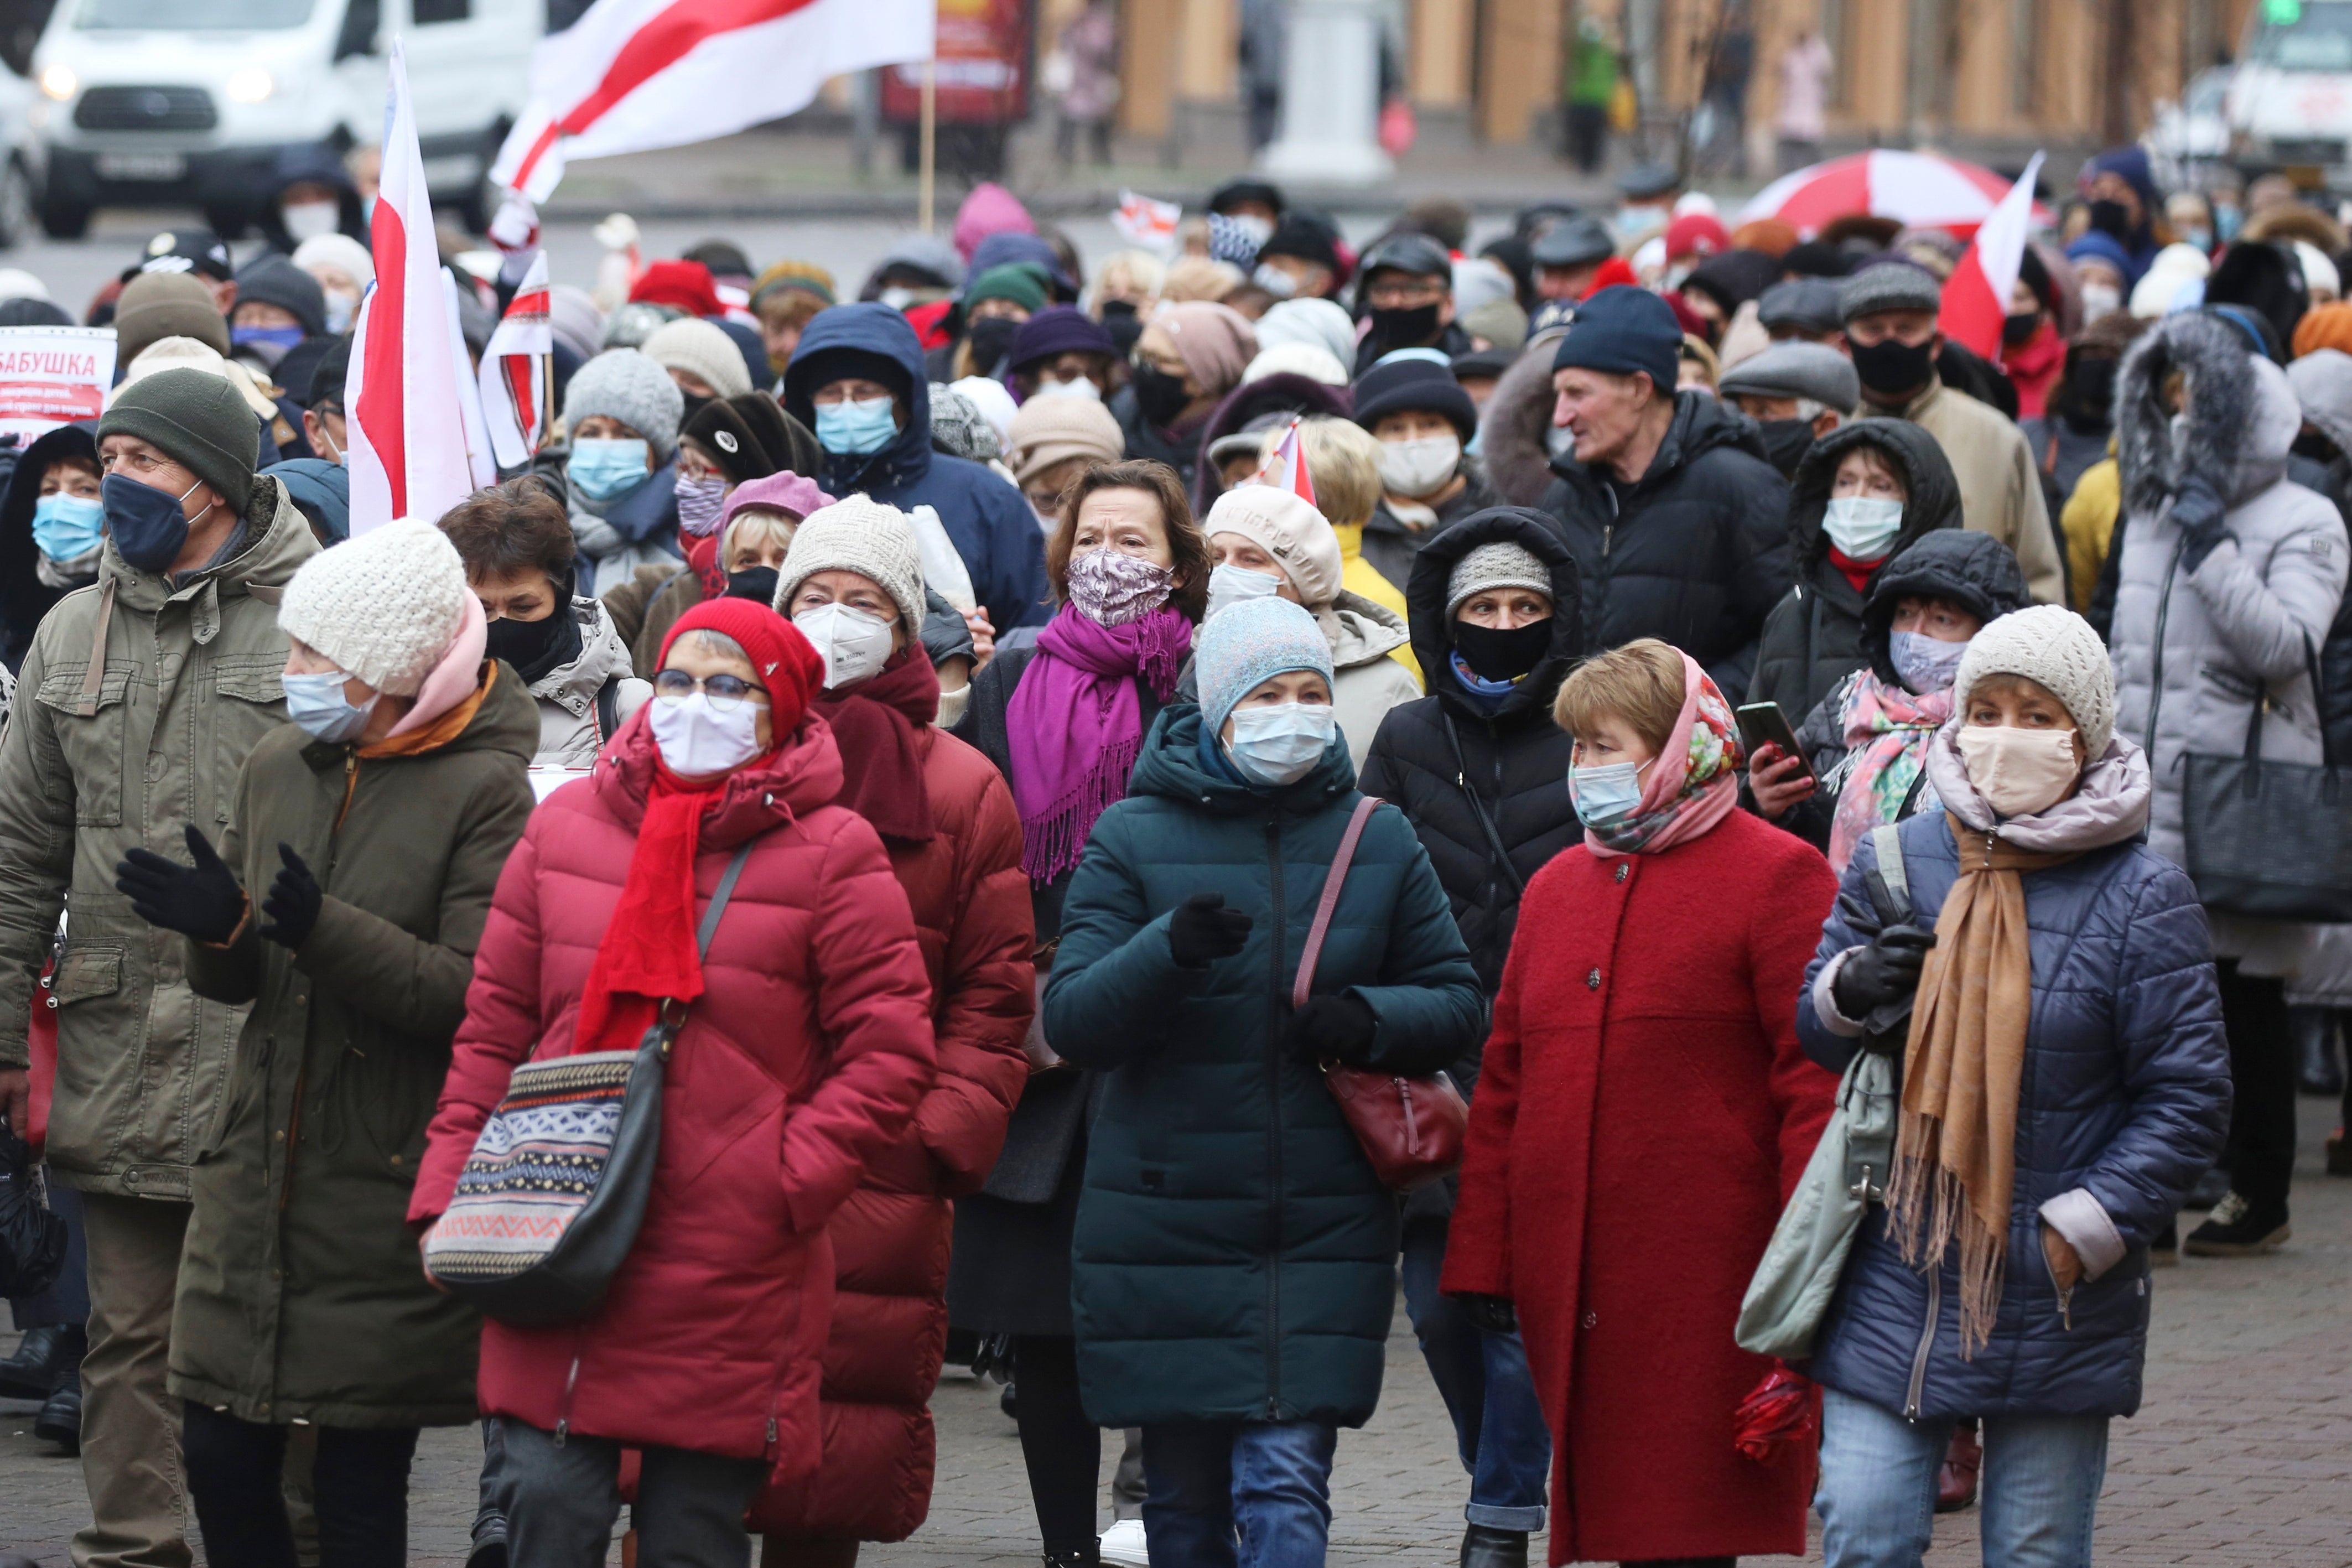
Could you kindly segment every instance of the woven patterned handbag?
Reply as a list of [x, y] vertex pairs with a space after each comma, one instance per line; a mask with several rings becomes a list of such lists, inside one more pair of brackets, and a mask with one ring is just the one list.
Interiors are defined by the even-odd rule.
[[[635, 1050], [582, 1053], [527, 1062], [515, 1069], [505, 1095], [487, 1120], [460, 1173], [450, 1205], [425, 1238], [425, 1267], [436, 1281], [490, 1317], [520, 1327], [572, 1321], [592, 1315], [635, 1242], [649, 1197], [658, 1152], [666, 1061], [687, 1013], [685, 1006], [668, 1001]], [[751, 851], [748, 841], [736, 853], [720, 879], [698, 930], [698, 949], [704, 957]]]

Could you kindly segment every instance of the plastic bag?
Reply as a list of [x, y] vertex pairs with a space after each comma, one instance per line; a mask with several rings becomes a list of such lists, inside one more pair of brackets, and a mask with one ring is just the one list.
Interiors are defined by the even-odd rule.
[[1784, 1366], [1776, 1366], [1736, 1410], [1735, 1445], [1743, 1456], [1760, 1464], [1777, 1464], [1792, 1457], [1811, 1455], [1818, 1443], [1820, 1426], [1819, 1387]]
[[37, 1172], [26, 1143], [12, 1132], [0, 1128], [0, 1297], [34, 1296], [55, 1280], [64, 1263], [68, 1241], [67, 1222], [47, 1206], [45, 1183]]

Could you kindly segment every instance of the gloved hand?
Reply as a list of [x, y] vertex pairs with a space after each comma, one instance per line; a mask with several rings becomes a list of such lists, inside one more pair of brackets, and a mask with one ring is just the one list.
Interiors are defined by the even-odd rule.
[[1223, 893], [1198, 893], [1189, 898], [1170, 916], [1169, 942], [1172, 957], [1180, 966], [1195, 969], [1206, 968], [1213, 960], [1235, 955], [1244, 948], [1254, 923], [1247, 914], [1223, 908]]
[[509, 190], [487, 229], [488, 237], [502, 256], [501, 277], [509, 285], [519, 285], [527, 274], [531, 260], [541, 247], [541, 226], [534, 204], [521, 193]]
[[1934, 931], [1907, 922], [1885, 928], [1869, 944], [1854, 952], [1844, 961], [1831, 988], [1837, 1011], [1849, 1019], [1863, 1020], [1881, 1007], [1903, 1002], [1916, 993], [1927, 952], [1937, 944]]
[[262, 910], [271, 922], [259, 927], [258, 935], [291, 949], [299, 948], [314, 928], [321, 909], [324, 892], [309, 868], [290, 846], [281, 841], [279, 849], [282, 866], [263, 900]]
[[185, 840], [194, 861], [193, 868], [182, 867], [143, 847], [132, 847], [117, 868], [116, 889], [131, 900], [133, 911], [149, 923], [209, 942], [223, 942], [234, 932], [245, 911], [245, 894], [236, 879], [194, 825], [185, 826]]
[[1475, 1327], [1481, 1332], [1490, 1334], [1507, 1334], [1516, 1332], [1518, 1327], [1514, 1302], [1510, 1299], [1494, 1295], [1471, 1293], [1455, 1296]]
[[2174, 498], [2169, 516], [2183, 534], [2182, 566], [2193, 573], [2226, 536], [2224, 522], [2227, 509], [2210, 475], [2198, 471], [2187, 474]]
[[1369, 1005], [1352, 994], [1342, 994], [1314, 997], [1294, 1014], [1286, 1034], [1286, 1048], [1312, 1063], [1328, 1059], [1351, 1066], [1360, 1065], [1369, 1058], [1377, 1031], [1377, 1017]]

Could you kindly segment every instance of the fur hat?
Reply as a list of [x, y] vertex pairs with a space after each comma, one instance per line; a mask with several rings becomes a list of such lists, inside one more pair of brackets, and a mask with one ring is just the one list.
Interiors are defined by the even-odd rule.
[[717, 397], [729, 398], [747, 395], [753, 390], [749, 371], [735, 341], [717, 325], [698, 319], [684, 319], [666, 323], [646, 338], [639, 351], [664, 369], [681, 371], [704, 382]]
[[1343, 558], [1337, 534], [1322, 512], [1286, 488], [1248, 483], [1219, 495], [1202, 525], [1204, 537], [1227, 532], [1237, 534], [1258, 545], [1279, 564], [1300, 600], [1311, 612], [1326, 611], [1342, 591]]
[[1463, 604], [1478, 594], [1499, 588], [1524, 588], [1541, 595], [1549, 604], [1556, 590], [1549, 567], [1519, 543], [1497, 540], [1469, 551], [1459, 558], [1449, 575], [1446, 590], [1445, 617], [1450, 623]]
[[278, 616], [281, 628], [334, 663], [337, 668], [391, 696], [414, 697], [463, 626], [471, 592], [459, 553], [441, 529], [418, 520], [404, 518], [374, 529], [309, 559], [286, 585]]
[[1986, 625], [1971, 639], [1958, 667], [1953, 689], [1955, 713], [1964, 713], [1973, 687], [1987, 677], [2007, 673], [2032, 679], [2055, 695], [2074, 719], [2082, 735], [2084, 762], [2095, 761], [2103, 754], [2115, 732], [2116, 694], [2113, 669], [2105, 646], [2085, 619], [2061, 605], [2034, 605], [2000, 616]]
[[1334, 678], [1330, 643], [1312, 616], [1298, 605], [1272, 596], [1234, 604], [1201, 626], [1194, 642], [1194, 667], [1203, 721], [1210, 733], [1220, 733], [1231, 712], [1252, 689], [1273, 677], [1295, 670], [1316, 670], [1328, 682]]
[[919, 548], [907, 513], [859, 493], [809, 513], [794, 533], [779, 577], [774, 607], [789, 618], [788, 605], [803, 583], [821, 571], [846, 571], [866, 577], [883, 588], [898, 608], [902, 628], [911, 641], [921, 633], [926, 600]]
[[674, 450], [683, 413], [683, 395], [665, 368], [644, 353], [633, 349], [611, 349], [592, 358], [574, 374], [566, 390], [562, 414], [567, 428], [575, 433], [582, 420], [600, 415], [615, 419], [650, 441], [657, 461], [667, 461]]

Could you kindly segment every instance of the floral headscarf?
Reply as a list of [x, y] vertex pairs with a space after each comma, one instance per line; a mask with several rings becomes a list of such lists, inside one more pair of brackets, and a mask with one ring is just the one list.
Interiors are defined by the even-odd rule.
[[1598, 858], [1633, 853], [1657, 853], [1706, 834], [1736, 807], [1744, 757], [1732, 709], [1710, 678], [1687, 654], [1682, 654], [1685, 678], [1685, 698], [1675, 726], [1651, 773], [1643, 795], [1632, 814], [1603, 827], [1586, 826], [1586, 846]]
[[1843, 705], [1843, 734], [1850, 752], [1846, 777], [1832, 817], [1829, 858], [1832, 869], [1842, 874], [1860, 840], [1874, 826], [1899, 821], [1916, 785], [1921, 789], [1920, 811], [1934, 809], [1938, 803], [1933, 786], [1919, 784], [1930, 741], [1954, 710], [1952, 688], [1919, 694], [1884, 681], [1867, 668], [1853, 677]]

